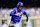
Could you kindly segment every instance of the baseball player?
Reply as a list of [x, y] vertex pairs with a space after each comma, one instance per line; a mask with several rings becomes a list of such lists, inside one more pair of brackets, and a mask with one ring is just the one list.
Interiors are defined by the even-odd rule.
[[23, 4], [24, 3], [20, 2], [18, 3], [16, 8], [13, 8], [13, 11], [11, 11], [10, 16], [12, 16], [11, 19], [11, 23], [13, 27], [19, 27], [19, 25], [22, 15], [26, 15], [27, 19], [26, 20], [27, 23], [28, 19], [28, 14], [23, 10], [22, 9]]

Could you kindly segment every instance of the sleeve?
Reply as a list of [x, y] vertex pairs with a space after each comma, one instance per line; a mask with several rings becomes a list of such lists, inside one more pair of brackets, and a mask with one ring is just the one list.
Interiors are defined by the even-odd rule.
[[15, 15], [16, 11], [15, 13], [15, 9], [14, 8], [12, 12], [11, 10], [10, 16], [11, 16]]
[[25, 20], [28, 21], [28, 15], [24, 10], [23, 14], [26, 15], [27, 19]]

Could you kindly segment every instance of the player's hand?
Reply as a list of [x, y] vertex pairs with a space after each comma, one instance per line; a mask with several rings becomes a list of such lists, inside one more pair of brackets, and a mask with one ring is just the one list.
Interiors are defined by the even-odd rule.
[[26, 19], [24, 22], [25, 23], [27, 23]]
[[14, 15], [19, 16], [22, 15], [20, 14], [22, 13], [18, 13]]

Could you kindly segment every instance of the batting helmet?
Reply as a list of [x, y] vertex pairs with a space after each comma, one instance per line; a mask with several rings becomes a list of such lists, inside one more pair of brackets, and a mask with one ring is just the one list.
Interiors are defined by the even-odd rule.
[[17, 7], [22, 6], [23, 6], [23, 3], [21, 2], [20, 1], [17, 5]]

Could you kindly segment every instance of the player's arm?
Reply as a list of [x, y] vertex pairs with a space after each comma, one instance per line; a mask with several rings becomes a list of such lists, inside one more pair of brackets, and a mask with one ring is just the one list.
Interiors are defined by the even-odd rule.
[[10, 16], [11, 16], [15, 15], [16, 11], [15, 13], [15, 9], [14, 8], [12, 12], [11, 10]]
[[12, 15], [18, 16], [21, 14], [19, 13], [15, 14], [16, 12], [16, 10], [14, 8], [13, 10], [10, 14], [10, 16], [14, 16]]
[[25, 20], [28, 21], [28, 15], [24, 10], [24, 13], [22, 14], [26, 15], [27, 19]]

